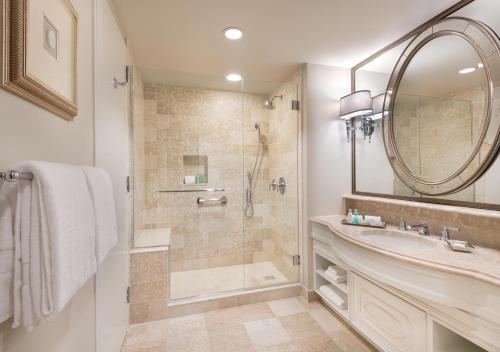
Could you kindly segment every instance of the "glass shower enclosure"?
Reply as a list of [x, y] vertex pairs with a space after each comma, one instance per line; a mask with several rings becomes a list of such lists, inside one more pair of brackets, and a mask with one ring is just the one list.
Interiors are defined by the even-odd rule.
[[271, 90], [268, 85], [249, 81], [231, 83], [219, 78], [198, 77], [189, 88], [171, 81], [151, 78], [169, 76], [136, 69], [134, 76], [133, 108], [134, 142], [134, 246], [168, 245], [169, 296], [171, 301], [294, 283], [298, 281], [299, 227], [300, 128], [301, 124], [300, 111], [292, 108], [292, 102], [300, 100], [301, 72], [297, 72], [284, 82], [275, 83]]

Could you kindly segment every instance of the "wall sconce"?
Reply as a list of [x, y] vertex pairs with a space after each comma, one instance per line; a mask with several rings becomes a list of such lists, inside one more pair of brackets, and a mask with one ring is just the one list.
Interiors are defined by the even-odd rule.
[[372, 113], [372, 103], [371, 92], [368, 90], [360, 90], [345, 96], [340, 99], [340, 114], [339, 119], [345, 120], [346, 124], [347, 140], [350, 141], [350, 137], [352, 129], [352, 119], [361, 116], [365, 116]]
[[[369, 139], [369, 143], [371, 143], [371, 137], [374, 132], [375, 126], [374, 121], [378, 120], [383, 118], [383, 117], [388, 115], [388, 111], [383, 111], [384, 107], [384, 99], [386, 96], [385, 94], [381, 94], [372, 98], [372, 111], [371, 115], [365, 116], [364, 115], [361, 129], [363, 130], [364, 140], [368, 135]], [[386, 98], [389, 99], [389, 97]]]
[[383, 112], [385, 94], [381, 94], [372, 98], [372, 111], [371, 115], [363, 116], [363, 120], [361, 128], [363, 132], [364, 138], [365, 140], [368, 135], [369, 143], [371, 143], [371, 137], [374, 132], [375, 127], [373, 121], [378, 120], [387, 115], [387, 111]]

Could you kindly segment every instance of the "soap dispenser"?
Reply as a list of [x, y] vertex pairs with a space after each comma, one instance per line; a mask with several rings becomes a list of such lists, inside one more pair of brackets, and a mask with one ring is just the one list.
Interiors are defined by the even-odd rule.
[[353, 219], [353, 223], [355, 224], [359, 224], [359, 214], [357, 209], [355, 209], [354, 212]]
[[349, 223], [353, 223], [353, 214], [352, 209], [349, 209], [347, 216], [347, 222]]

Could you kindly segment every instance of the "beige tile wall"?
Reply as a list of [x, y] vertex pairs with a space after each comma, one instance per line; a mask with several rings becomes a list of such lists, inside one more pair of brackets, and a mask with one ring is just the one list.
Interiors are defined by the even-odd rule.
[[155, 252], [131, 253], [130, 256], [130, 315], [130, 324], [162, 319], [166, 317], [167, 306], [168, 302], [168, 251], [157, 251]]
[[428, 221], [431, 234], [440, 236], [444, 225], [460, 228], [460, 232], [450, 232], [452, 239], [469, 240], [475, 245], [498, 249], [500, 249], [500, 212], [490, 210], [474, 209], [459, 207], [415, 202], [353, 195], [348, 195], [344, 197], [345, 209], [358, 209], [361, 214], [381, 216], [385, 222], [394, 225], [399, 225], [399, 216], [403, 216], [408, 224], [415, 224], [424, 221]]
[[[191, 270], [238, 264], [255, 260], [254, 252], [262, 252], [262, 242], [268, 234], [264, 211], [247, 223], [245, 237], [243, 235], [243, 207], [246, 178], [244, 170], [250, 169], [256, 152], [256, 137], [255, 122], [261, 122], [264, 134], [267, 126], [268, 113], [263, 107], [264, 97], [221, 91], [167, 86], [154, 84], [145, 84], [145, 161], [144, 169], [146, 202], [142, 214], [144, 227], [172, 227], [170, 261], [172, 271]], [[203, 185], [182, 185], [185, 174], [183, 159], [185, 155], [207, 155], [208, 165], [208, 183]], [[256, 207], [266, 203], [267, 194], [261, 192], [267, 173], [265, 155], [258, 177], [258, 187], [254, 198]], [[197, 197], [220, 197], [224, 195], [229, 199], [226, 206], [219, 205], [198, 207], [196, 201]], [[159, 193], [160, 190], [207, 188], [224, 188], [226, 192], [202, 193]]]

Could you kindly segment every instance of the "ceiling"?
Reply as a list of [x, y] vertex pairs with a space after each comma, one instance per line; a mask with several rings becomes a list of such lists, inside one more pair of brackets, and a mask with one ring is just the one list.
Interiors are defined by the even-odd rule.
[[[447, 8], [453, 5], [457, 0], [290, 0], [123, 0], [112, 0], [120, 24], [129, 44], [137, 66], [142, 70], [145, 80], [188, 86], [201, 86], [224, 89], [240, 89], [240, 84], [230, 84], [223, 79], [229, 72], [239, 72], [244, 78], [244, 90], [266, 95], [303, 63], [322, 64], [349, 68]], [[229, 26], [237, 26], [244, 30], [244, 37], [238, 41], [230, 41], [224, 38], [222, 30]]]

